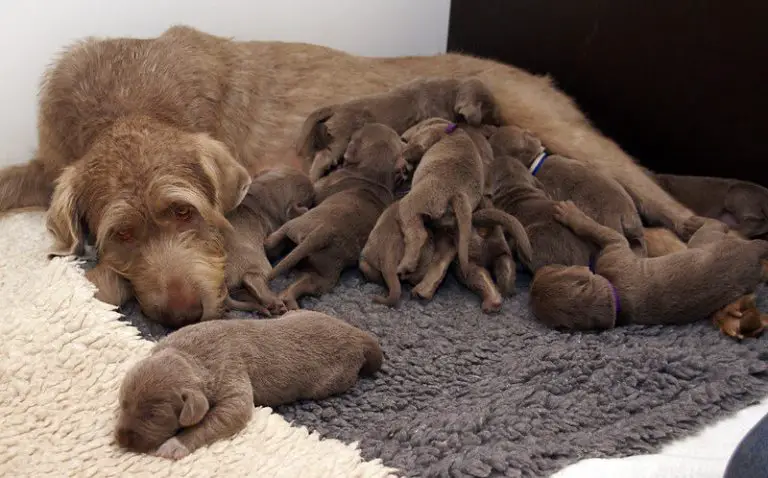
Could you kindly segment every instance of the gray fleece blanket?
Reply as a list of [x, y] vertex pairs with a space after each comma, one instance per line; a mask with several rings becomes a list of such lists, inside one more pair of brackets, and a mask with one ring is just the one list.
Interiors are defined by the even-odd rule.
[[[335, 315], [377, 335], [385, 351], [385, 366], [375, 378], [361, 379], [349, 393], [322, 401], [298, 403], [277, 408], [286, 419], [347, 442], [358, 441], [366, 459], [378, 458], [414, 477], [546, 476], [582, 458], [614, 457], [653, 452], [668, 441], [694, 433], [703, 426], [755, 402], [768, 393], [768, 339], [747, 339], [740, 343], [721, 335], [707, 320], [688, 326], [625, 327], [601, 333], [563, 333], [550, 330], [537, 323], [528, 309], [528, 275], [519, 275], [517, 295], [506, 300], [501, 314], [483, 315], [478, 299], [449, 276], [433, 301], [426, 303], [406, 299], [397, 310], [371, 303], [371, 295], [381, 292], [379, 285], [365, 283], [357, 271], [350, 271], [330, 295], [304, 300], [301, 306]], [[123, 308], [127, 318], [151, 341], [168, 332], [143, 318], [134, 303]], [[767, 298], [761, 293], [762, 307]]]

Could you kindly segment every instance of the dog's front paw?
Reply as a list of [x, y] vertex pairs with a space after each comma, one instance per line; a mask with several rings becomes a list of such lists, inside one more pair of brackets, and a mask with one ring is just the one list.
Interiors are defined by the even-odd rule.
[[172, 460], [179, 460], [189, 455], [190, 451], [186, 446], [181, 443], [177, 437], [172, 437], [161, 445], [154, 454], [156, 456]]
[[686, 219], [681, 227], [679, 235], [683, 240], [687, 241], [703, 226], [704, 226], [707, 220], [706, 218], [697, 215], [693, 215]]

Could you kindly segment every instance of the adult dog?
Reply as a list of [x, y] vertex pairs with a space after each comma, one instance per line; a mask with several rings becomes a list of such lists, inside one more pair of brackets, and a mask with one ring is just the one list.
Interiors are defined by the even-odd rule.
[[0, 170], [0, 212], [21, 207], [48, 206], [48, 226], [56, 241], [52, 255], [79, 254], [85, 241], [94, 241], [100, 260], [89, 276], [99, 289], [97, 297], [118, 305], [134, 295], [149, 315], [184, 322], [215, 317], [224, 303], [227, 221], [225, 215], [238, 205], [254, 173], [280, 162], [308, 172], [310, 166], [298, 158], [293, 143], [306, 116], [318, 107], [384, 91], [420, 77], [479, 77], [498, 99], [505, 121], [533, 132], [551, 152], [583, 161], [609, 174], [628, 190], [646, 219], [684, 235], [683, 224], [692, 213], [659, 188], [616, 144], [596, 131], [571, 99], [554, 87], [551, 80], [493, 61], [456, 54], [443, 54], [429, 57], [365, 58], [310, 44], [274, 42], [237, 42], [178, 25], [155, 39], [86, 39], [68, 48], [45, 75], [41, 91], [38, 125], [39, 141], [36, 157], [29, 163]]

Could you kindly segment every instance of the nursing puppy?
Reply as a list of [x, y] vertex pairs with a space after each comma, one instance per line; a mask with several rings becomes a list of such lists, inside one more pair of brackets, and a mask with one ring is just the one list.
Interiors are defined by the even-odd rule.
[[597, 247], [578, 237], [567, 227], [555, 220], [554, 215], [557, 202], [551, 199], [543, 189], [542, 185], [517, 158], [520, 154], [527, 155], [537, 147], [533, 142], [527, 142], [519, 148], [507, 140], [506, 132], [502, 129], [489, 139], [494, 153], [493, 173], [493, 182], [489, 189], [494, 206], [514, 216], [524, 227], [532, 249], [532, 256], [528, 262], [521, 257], [521, 262], [532, 272], [536, 272], [541, 267], [552, 264], [575, 265], [587, 266]]
[[384, 209], [394, 200], [393, 190], [403, 146], [398, 134], [385, 125], [373, 123], [364, 126], [354, 134], [345, 153], [344, 167], [321, 179], [315, 185], [317, 207], [285, 224], [266, 239], [265, 246], [268, 250], [273, 250], [287, 239], [297, 246], [275, 266], [270, 275], [270, 279], [279, 276], [300, 264], [302, 272], [297, 280], [281, 293], [280, 297], [289, 309], [298, 308], [297, 299], [306, 294], [318, 295], [330, 291], [338, 281], [343, 270], [358, 264], [360, 254], [370, 233]]
[[647, 255], [643, 230], [643, 223], [633, 200], [620, 184], [605, 174], [581, 162], [559, 155], [547, 153], [540, 140], [525, 130], [512, 126], [506, 126], [498, 130], [494, 137], [495, 147], [512, 155], [524, 164], [539, 182], [549, 197], [554, 200], [571, 200], [586, 214], [600, 224], [611, 228], [627, 237], [634, 251], [642, 258]]
[[663, 174], [654, 174], [654, 178], [663, 188], [697, 215], [717, 219], [725, 223], [732, 229], [746, 238], [768, 238], [768, 189], [755, 183], [733, 179], [695, 176], [683, 176]]
[[[397, 274], [397, 267], [403, 258], [405, 247], [405, 238], [398, 219], [400, 201], [396, 201], [384, 211], [371, 232], [361, 254], [359, 266], [367, 280], [385, 285], [389, 290], [387, 297], [374, 296], [375, 302], [391, 306], [397, 305], [401, 295], [401, 279], [415, 285], [411, 292], [419, 298], [430, 300], [443, 280], [456, 255], [455, 234], [454, 228], [432, 223], [427, 227], [428, 239], [421, 253], [415, 271], [401, 278]], [[483, 209], [474, 213], [472, 218], [473, 226], [469, 249], [470, 275], [459, 277], [468, 287], [489, 292], [483, 273], [478, 268], [489, 268], [494, 271], [499, 288], [495, 295], [509, 295], [514, 292], [515, 264], [504, 231], [512, 237], [519, 254], [530, 258], [530, 245], [521, 224], [512, 217], [500, 211]]]
[[469, 274], [469, 243], [471, 232], [472, 213], [478, 206], [483, 196], [485, 171], [483, 161], [472, 136], [449, 121], [436, 118], [432, 118], [416, 125], [402, 135], [408, 146], [402, 154], [407, 164], [418, 164], [412, 178], [410, 191], [400, 200], [399, 219], [405, 239], [405, 248], [397, 272], [399, 276], [406, 276], [416, 269], [421, 252], [428, 239], [428, 235], [424, 222], [441, 220], [452, 211], [457, 231], [457, 253], [460, 266], [464, 274]]
[[359, 269], [368, 281], [385, 285], [388, 289], [387, 296], [374, 296], [374, 302], [394, 307], [398, 304], [402, 294], [401, 279], [413, 285], [412, 294], [423, 299], [430, 300], [444, 279], [450, 265], [456, 255], [456, 249], [453, 238], [445, 231], [439, 228], [427, 228], [428, 238], [423, 248], [415, 269], [402, 277], [398, 277], [397, 268], [404, 254], [405, 240], [399, 220], [399, 212], [400, 200], [393, 203], [382, 213], [368, 237], [360, 255]]
[[757, 307], [755, 294], [753, 293], [744, 296], [715, 313], [712, 318], [714, 325], [720, 329], [726, 335], [739, 339], [746, 337], [755, 337], [761, 334], [768, 325], [768, 315], [761, 313]]
[[486, 85], [476, 78], [461, 79], [447, 78], [425, 78], [412, 81], [381, 94], [365, 96], [347, 102], [319, 108], [307, 117], [297, 141], [297, 153], [311, 163], [310, 176], [314, 182], [338, 165], [353, 133], [365, 124], [374, 123], [386, 124], [400, 134], [420, 122], [430, 118], [441, 118], [452, 122], [462, 120], [469, 124], [478, 125], [483, 123], [500, 124], [500, 115], [492, 94]]
[[136, 364], [125, 376], [119, 393], [120, 402], [115, 435], [117, 443], [123, 448], [176, 460], [184, 457], [199, 448], [233, 435], [246, 427], [255, 406], [275, 406], [304, 399], [318, 400], [347, 391], [355, 384], [359, 374], [372, 375], [381, 368], [382, 350], [373, 336], [338, 319], [319, 312], [297, 311], [276, 319], [211, 321], [183, 328], [162, 339], [153, 349], [150, 356]]
[[595, 273], [584, 267], [549, 266], [536, 273], [531, 290], [531, 307], [537, 318], [549, 326], [577, 329], [606, 329], [625, 324], [684, 324], [706, 318], [746, 294], [752, 293], [765, 276], [762, 261], [768, 258], [768, 242], [761, 240], [748, 241], [730, 236], [726, 225], [714, 220], [708, 221], [693, 234], [685, 251], [657, 258], [639, 258], [630, 249], [627, 239], [618, 232], [597, 223], [582, 212], [572, 202], [561, 202], [556, 207], [556, 218], [582, 237], [595, 243], [601, 249], [595, 264]]
[[264, 247], [264, 240], [282, 225], [306, 212], [313, 205], [314, 195], [313, 185], [305, 174], [297, 170], [285, 167], [268, 169], [254, 179], [245, 198], [235, 211], [227, 217], [234, 228], [227, 245], [228, 255], [226, 271], [226, 284], [230, 291], [243, 287], [255, 299], [246, 303], [239, 303], [233, 300], [229, 300], [230, 308], [253, 309], [265, 315], [285, 313], [286, 306], [269, 287], [268, 280], [272, 267]]

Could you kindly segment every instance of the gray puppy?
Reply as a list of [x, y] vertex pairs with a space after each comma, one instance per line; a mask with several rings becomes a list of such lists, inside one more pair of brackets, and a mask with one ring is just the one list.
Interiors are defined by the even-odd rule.
[[306, 118], [297, 141], [297, 154], [311, 162], [310, 177], [314, 182], [338, 165], [353, 133], [365, 124], [374, 123], [385, 124], [401, 134], [414, 125], [426, 119], [436, 117], [451, 121], [462, 120], [469, 124], [478, 125], [484, 123], [499, 124], [501, 116], [492, 94], [480, 79], [422, 78], [402, 85], [382, 94], [366, 96], [347, 102], [319, 108]]
[[684, 324], [710, 317], [714, 313], [753, 291], [765, 277], [764, 261], [768, 256], [768, 241], [758, 240], [747, 241], [729, 235], [727, 225], [709, 219], [692, 235], [686, 250], [655, 258], [639, 258], [631, 251], [627, 239], [621, 234], [592, 220], [570, 201], [557, 204], [555, 217], [579, 235], [599, 246], [600, 253], [595, 263], [595, 273], [584, 267], [549, 266], [537, 271], [531, 287], [531, 306], [536, 317], [549, 326], [577, 329], [605, 329], [624, 324]]
[[379, 370], [382, 362], [382, 351], [375, 337], [340, 320], [322, 313], [310, 311], [295, 311], [277, 319], [212, 321], [192, 325], [176, 331], [160, 341], [152, 350], [151, 355], [138, 363], [125, 376], [119, 393], [120, 403], [115, 436], [120, 447], [172, 459], [180, 459], [197, 449], [233, 435], [246, 427], [255, 406], [275, 406], [303, 399], [317, 400], [345, 392], [355, 384], [359, 374], [370, 375]]
[[407, 164], [418, 164], [412, 178], [410, 191], [400, 200], [399, 219], [405, 240], [405, 249], [396, 273], [402, 277], [411, 273], [416, 269], [421, 252], [428, 239], [425, 221], [447, 221], [455, 224], [457, 231], [457, 256], [463, 273], [469, 275], [469, 244], [471, 232], [472, 213], [479, 205], [484, 193], [485, 166], [475, 141], [487, 141], [479, 135], [471, 135], [450, 121], [432, 117], [412, 127], [402, 135], [407, 144], [402, 156]]
[[297, 298], [310, 294], [317, 295], [329, 292], [338, 281], [343, 270], [358, 264], [360, 254], [370, 233], [384, 209], [394, 201], [393, 189], [403, 146], [399, 136], [390, 127], [373, 122], [364, 126], [354, 134], [345, 154], [344, 166], [315, 183], [317, 207], [285, 224], [266, 239], [265, 246], [269, 252], [289, 240], [297, 246], [272, 269], [270, 279], [283, 274], [300, 264], [303, 274], [279, 295], [289, 309], [298, 308]]
[[255, 298], [255, 302], [241, 302], [230, 298], [228, 303], [232, 309], [255, 310], [265, 315], [285, 313], [286, 306], [269, 287], [268, 280], [272, 267], [264, 247], [265, 239], [286, 222], [306, 212], [313, 205], [314, 191], [312, 184], [303, 172], [293, 169], [284, 167], [269, 169], [254, 179], [242, 203], [227, 217], [234, 228], [228, 240], [227, 248], [226, 285], [230, 291], [242, 287]]
[[768, 238], [768, 189], [752, 182], [732, 179], [710, 177], [657, 174], [653, 176], [660, 186], [697, 215], [720, 220], [746, 238]]
[[496, 148], [505, 152], [521, 161], [537, 179], [550, 198], [558, 201], [571, 199], [583, 212], [596, 221], [621, 233], [628, 239], [634, 251], [641, 257], [647, 256], [642, 220], [631, 197], [617, 181], [603, 173], [579, 161], [555, 154], [547, 154], [540, 140], [529, 132], [515, 126], [506, 126], [498, 129], [493, 139]]
[[552, 264], [575, 265], [589, 266], [591, 257], [596, 251], [596, 247], [575, 235], [570, 229], [554, 219], [554, 213], [557, 202], [551, 199], [544, 190], [543, 186], [517, 158], [514, 154], [535, 150], [533, 143], [527, 144], [523, 150], [511, 148], [503, 129], [491, 136], [490, 141], [494, 154], [492, 183], [489, 188], [491, 200], [494, 206], [510, 214], [519, 220], [525, 228], [532, 250], [532, 257], [527, 261], [521, 256], [521, 262], [531, 271], [535, 273], [541, 267]]

